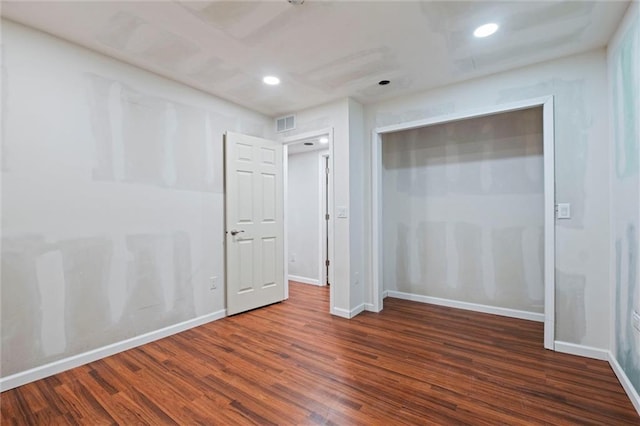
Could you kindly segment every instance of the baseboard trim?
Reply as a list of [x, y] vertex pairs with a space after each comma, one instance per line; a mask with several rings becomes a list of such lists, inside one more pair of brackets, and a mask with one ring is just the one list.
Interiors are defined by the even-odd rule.
[[331, 311], [332, 314], [343, 318], [350, 319], [354, 317], [359, 314], [365, 310], [365, 304], [363, 303], [350, 310], [339, 308], [334, 307]]
[[365, 309], [365, 304], [363, 303], [353, 308], [350, 312], [350, 318], [352, 318], [363, 312]]
[[608, 360], [610, 365], [622, 386], [632, 403], [639, 415], [640, 415], [640, 396], [638, 392], [635, 388], [613, 354], [612, 352], [608, 352]]
[[609, 351], [607, 350], [597, 348], [573, 343], [555, 340], [554, 343], [554, 350], [558, 352], [563, 353], [585, 357], [605, 361], [609, 359]]
[[331, 314], [338, 316], [343, 318], [350, 319], [349, 312], [350, 314], [349, 310], [344, 309], [340, 308], [333, 307], [331, 310]]
[[99, 348], [56, 361], [51, 363], [5, 377], [0, 378], [0, 392], [15, 388], [22, 385], [51, 376], [76, 367], [140, 346], [189, 329], [226, 317], [226, 309], [215, 312], [150, 332]]
[[388, 297], [389, 290], [388, 292], [388, 290], [384, 290], [382, 293], [382, 297], [383, 299]]
[[318, 286], [322, 286], [322, 285], [318, 279], [315, 279], [301, 276], [293, 275], [288, 275], [288, 280], [293, 281], [299, 282], [301, 283], [314, 285]]
[[388, 297], [396, 298], [424, 303], [437, 305], [466, 310], [503, 316], [533, 321], [540, 322], [544, 322], [544, 314], [492, 306], [452, 300], [403, 292], [387, 290]]
[[365, 311], [377, 313], [381, 311], [381, 309], [376, 309], [374, 304], [370, 303], [365, 303], [364, 305], [364, 309]]

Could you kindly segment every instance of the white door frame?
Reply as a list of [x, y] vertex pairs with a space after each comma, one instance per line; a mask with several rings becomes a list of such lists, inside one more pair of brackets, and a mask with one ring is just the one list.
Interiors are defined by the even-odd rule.
[[319, 228], [320, 242], [319, 246], [320, 262], [320, 270], [319, 275], [321, 280], [320, 285], [325, 286], [328, 281], [327, 268], [325, 262], [328, 258], [328, 240], [328, 225], [327, 221], [325, 218], [325, 214], [330, 212], [328, 205], [329, 190], [328, 186], [326, 169], [329, 165], [330, 157], [328, 152], [323, 150], [319, 152], [318, 160], [319, 162], [319, 204], [322, 210], [320, 214]]
[[438, 116], [426, 119], [402, 123], [376, 128], [372, 131], [371, 179], [372, 183], [372, 268], [371, 272], [373, 291], [373, 310], [377, 312], [383, 309], [382, 254], [382, 185], [381, 181], [382, 163], [382, 134], [412, 129], [437, 124], [520, 110], [539, 106], [543, 107], [544, 222], [544, 347], [551, 350], [555, 349], [555, 218], [554, 121], [554, 96], [546, 96], [469, 111]]
[[288, 146], [294, 144], [311, 139], [316, 139], [322, 136], [327, 136], [329, 140], [328, 144], [329, 156], [329, 210], [330, 214], [328, 234], [329, 240], [328, 257], [331, 267], [329, 268], [330, 296], [330, 310], [334, 305], [334, 290], [335, 286], [334, 273], [334, 189], [334, 163], [333, 146], [334, 134], [333, 127], [303, 133], [283, 138], [284, 190], [284, 268], [285, 290], [285, 299], [289, 298], [288, 273], [289, 254], [288, 237], [288, 214], [286, 206], [288, 205]]

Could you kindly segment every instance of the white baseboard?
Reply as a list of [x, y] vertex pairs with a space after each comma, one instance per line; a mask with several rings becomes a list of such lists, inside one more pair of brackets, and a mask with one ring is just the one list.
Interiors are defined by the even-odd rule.
[[350, 312], [350, 318], [352, 318], [363, 312], [365, 309], [365, 304], [363, 303], [353, 308]]
[[370, 303], [365, 303], [364, 305], [364, 309], [365, 311], [377, 313], [381, 311], [383, 309], [376, 309], [374, 304]]
[[350, 319], [350, 314], [349, 310], [333, 307], [331, 310], [331, 314], [338, 316], [343, 318]]
[[608, 352], [608, 360], [610, 365], [628, 396], [639, 415], [640, 415], [640, 396], [638, 392], [635, 388], [613, 354], [612, 352]]
[[458, 301], [434, 297], [396, 291], [392, 290], [387, 291], [388, 297], [390, 297], [402, 299], [443, 306], [503, 316], [540, 322], [544, 322], [544, 314], [499, 307], [478, 304]]
[[5, 391], [38, 380], [42, 379], [79, 366], [152, 342], [177, 333], [217, 320], [226, 317], [226, 310], [222, 310], [202, 316], [147, 333], [99, 348], [63, 359], [38, 367], [8, 376], [0, 379], [0, 391]]
[[332, 308], [331, 313], [334, 315], [339, 316], [343, 318], [350, 319], [354, 317], [365, 310], [365, 304], [363, 303], [354, 308], [350, 310], [348, 310], [340, 308]]
[[294, 275], [288, 275], [288, 280], [293, 281], [299, 282], [301, 283], [314, 285], [319, 286], [323, 286], [320, 282], [320, 280], [311, 278]]
[[560, 341], [554, 341], [554, 350], [558, 352], [574, 355], [605, 361], [609, 359], [609, 351], [607, 350], [597, 348], [568, 342]]
[[382, 293], [382, 297], [383, 299], [388, 297], [389, 290], [384, 290]]

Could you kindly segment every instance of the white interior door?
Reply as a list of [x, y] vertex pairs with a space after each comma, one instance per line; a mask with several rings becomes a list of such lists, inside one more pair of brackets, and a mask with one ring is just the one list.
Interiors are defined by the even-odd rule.
[[232, 315], [284, 300], [283, 193], [283, 160], [282, 145], [276, 142], [227, 131], [225, 139], [226, 273], [227, 314]]

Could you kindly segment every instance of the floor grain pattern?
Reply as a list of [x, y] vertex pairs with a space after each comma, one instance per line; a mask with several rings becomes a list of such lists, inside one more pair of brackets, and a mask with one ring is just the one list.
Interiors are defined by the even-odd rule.
[[640, 425], [640, 419], [608, 364], [604, 362], [543, 350], [543, 324], [389, 298], [385, 300], [385, 310], [378, 314], [364, 313], [349, 321], [328, 315], [328, 288], [291, 283], [289, 301], [220, 320], [3, 393], [0, 398], [2, 424], [75, 424], [86, 425], [121, 424], [204, 424], [209, 425], [284, 424], [369, 425], [375, 424], [512, 425], [551, 424]]

